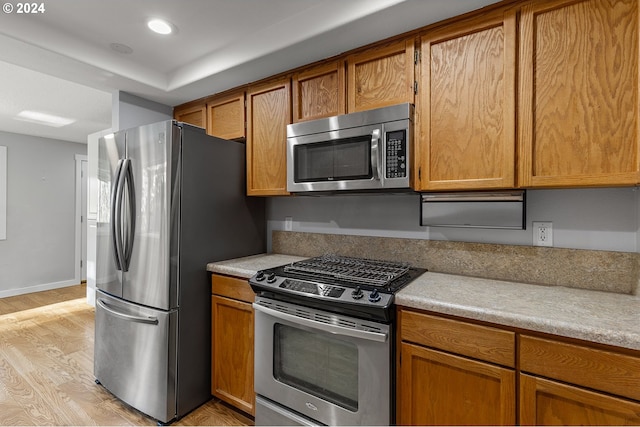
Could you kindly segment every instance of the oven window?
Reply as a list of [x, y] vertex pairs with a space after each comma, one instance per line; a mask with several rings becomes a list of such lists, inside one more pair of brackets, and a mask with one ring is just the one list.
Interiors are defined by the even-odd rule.
[[371, 135], [363, 136], [310, 144], [302, 144], [294, 146], [294, 182], [309, 182], [343, 180], [368, 179], [372, 178], [371, 163]]
[[358, 349], [356, 345], [322, 334], [309, 332], [296, 328], [276, 323], [274, 334], [274, 377], [281, 382], [352, 411], [356, 412], [358, 408]]

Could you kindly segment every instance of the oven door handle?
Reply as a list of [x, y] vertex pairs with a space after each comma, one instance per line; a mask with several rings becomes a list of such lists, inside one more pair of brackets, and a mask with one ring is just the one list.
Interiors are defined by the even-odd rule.
[[253, 303], [253, 308], [258, 311], [279, 319], [295, 323], [334, 334], [353, 337], [371, 341], [382, 342], [387, 342], [387, 334], [385, 333], [374, 332], [348, 328], [316, 321], [282, 312], [265, 307], [256, 303]]

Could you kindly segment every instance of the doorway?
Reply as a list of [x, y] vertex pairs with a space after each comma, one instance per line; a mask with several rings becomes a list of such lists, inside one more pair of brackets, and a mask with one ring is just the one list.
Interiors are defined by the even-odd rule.
[[86, 282], [87, 276], [87, 210], [88, 160], [87, 155], [75, 155], [76, 171], [76, 191], [75, 228], [76, 232], [75, 259], [76, 264], [75, 273], [75, 280], [79, 283]]

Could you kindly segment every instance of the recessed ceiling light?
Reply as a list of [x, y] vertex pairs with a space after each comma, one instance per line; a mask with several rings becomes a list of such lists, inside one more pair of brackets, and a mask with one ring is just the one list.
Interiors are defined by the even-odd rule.
[[148, 27], [153, 31], [159, 34], [166, 35], [172, 33], [174, 28], [170, 23], [164, 20], [160, 19], [152, 19], [147, 22]]
[[54, 127], [60, 127], [68, 125], [75, 122], [77, 119], [72, 119], [41, 112], [26, 110], [19, 112], [15, 119], [18, 120], [25, 121], [44, 125]]

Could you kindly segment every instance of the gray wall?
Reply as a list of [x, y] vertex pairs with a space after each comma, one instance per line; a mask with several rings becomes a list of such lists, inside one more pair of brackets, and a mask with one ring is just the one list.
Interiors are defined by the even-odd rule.
[[0, 297], [8, 296], [75, 284], [75, 154], [87, 154], [87, 145], [64, 141], [4, 132], [0, 132], [0, 145], [7, 146], [7, 240], [0, 240]]
[[323, 233], [458, 241], [523, 245], [532, 246], [532, 221], [553, 221], [553, 239], [555, 247], [629, 252], [639, 252], [639, 194], [636, 188], [602, 188], [604, 189], [532, 190], [527, 191], [527, 230], [470, 229], [458, 228], [424, 227], [419, 226], [419, 199], [417, 195], [389, 195], [331, 196], [315, 197], [303, 196], [270, 198], [267, 205], [269, 249], [271, 245], [270, 237], [273, 230], [285, 230], [285, 217], [292, 217], [293, 231]]
[[173, 108], [169, 106], [155, 102], [121, 91], [117, 91], [112, 94], [112, 130], [115, 131], [127, 129], [143, 125], [171, 119], [173, 118]]

